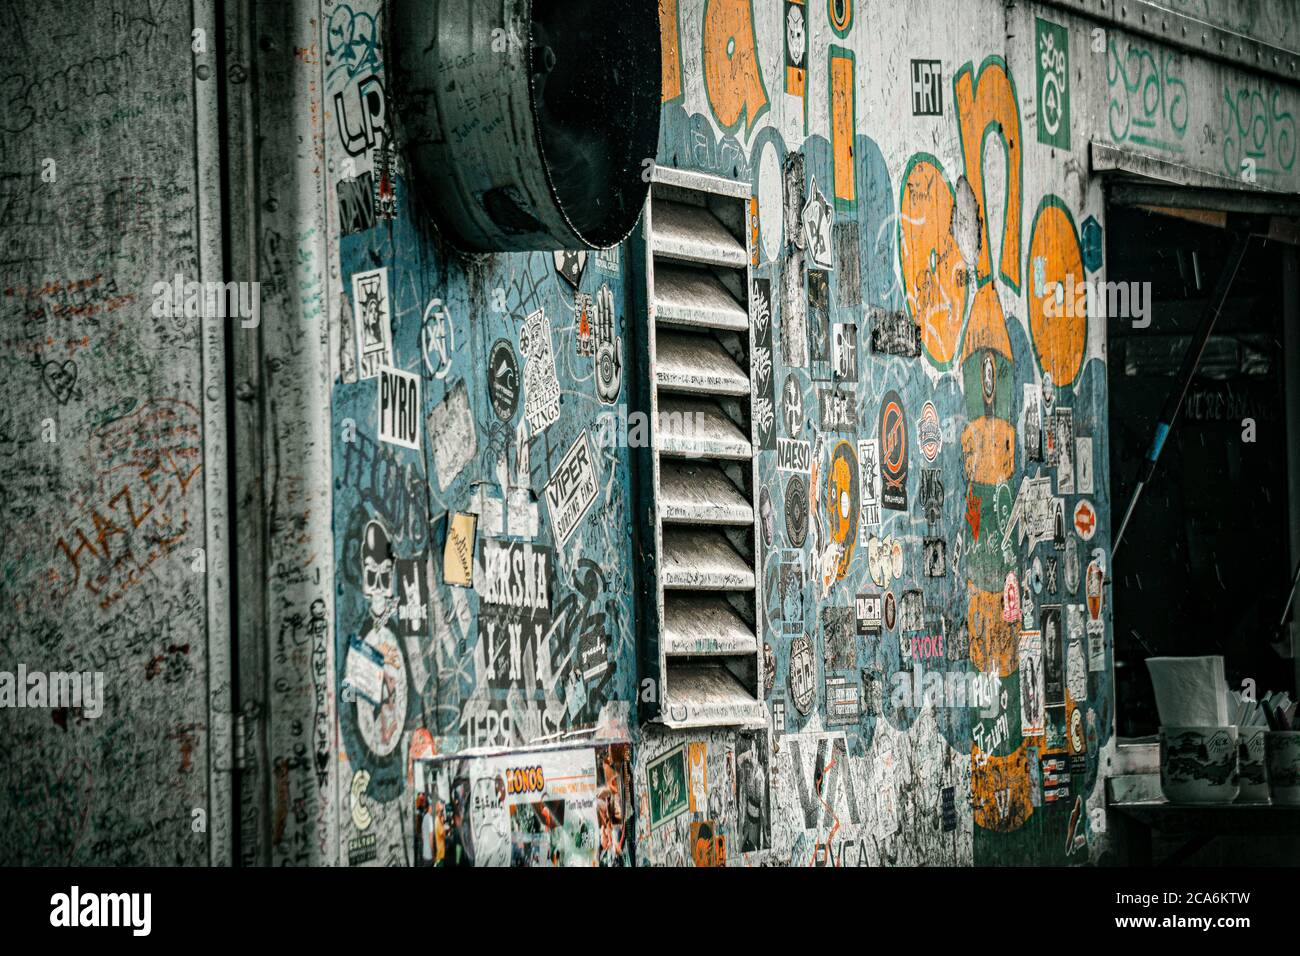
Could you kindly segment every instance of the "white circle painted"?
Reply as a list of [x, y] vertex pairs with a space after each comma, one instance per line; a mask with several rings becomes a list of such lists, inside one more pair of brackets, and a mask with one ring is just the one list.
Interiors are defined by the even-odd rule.
[[783, 234], [783, 216], [784, 208], [782, 174], [775, 143], [769, 140], [763, 149], [758, 165], [758, 195], [760, 242], [764, 261], [774, 261], [780, 253], [780, 241]]

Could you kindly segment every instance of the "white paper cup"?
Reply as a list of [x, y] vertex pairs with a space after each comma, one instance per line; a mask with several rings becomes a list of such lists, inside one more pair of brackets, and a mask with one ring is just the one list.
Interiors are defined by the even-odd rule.
[[1238, 774], [1238, 728], [1234, 726], [1197, 726], [1193, 727], [1161, 726], [1160, 731], [1161, 771], [1161, 788], [1170, 803], [1193, 804], [1227, 804], [1236, 799], [1240, 790]]
[[1266, 726], [1239, 727], [1238, 741], [1239, 745], [1239, 768], [1240, 792], [1237, 802], [1269, 802], [1270, 794], [1266, 771], [1265, 738], [1268, 731]]
[[1273, 804], [1300, 806], [1300, 731], [1270, 731], [1265, 734], [1265, 753], [1267, 776]]

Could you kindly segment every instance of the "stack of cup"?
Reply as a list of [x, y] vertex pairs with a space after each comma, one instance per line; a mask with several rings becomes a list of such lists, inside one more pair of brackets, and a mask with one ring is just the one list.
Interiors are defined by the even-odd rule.
[[1300, 806], [1300, 731], [1269, 731], [1264, 735], [1265, 755], [1270, 791], [1273, 803], [1281, 805]]
[[1264, 735], [1265, 760], [1270, 791], [1274, 804], [1300, 806], [1300, 710], [1285, 692], [1266, 695], [1260, 701], [1260, 709], [1264, 714], [1270, 730]]
[[1151, 676], [1160, 720], [1161, 788], [1171, 803], [1224, 804], [1233, 802], [1240, 793], [1238, 727], [1229, 723], [1227, 689], [1222, 656], [1176, 658], [1168, 657], [1149, 658], [1146, 663]]

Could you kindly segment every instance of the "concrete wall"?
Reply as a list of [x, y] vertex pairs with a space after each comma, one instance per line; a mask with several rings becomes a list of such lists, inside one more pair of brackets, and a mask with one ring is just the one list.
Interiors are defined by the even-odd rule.
[[[509, 747], [576, 731], [632, 732], [638, 863], [690, 862], [700, 822], [722, 837], [729, 864], [1070, 863], [1100, 859], [1108, 844], [1102, 794], [1114, 712], [1109, 609], [1071, 634], [1069, 607], [1085, 607], [1087, 565], [1109, 552], [1105, 323], [1101, 316], [1045, 317], [1042, 298], [1053, 281], [1103, 278], [1103, 188], [1089, 168], [1090, 141], [1121, 145], [1227, 178], [1251, 157], [1263, 186], [1296, 192], [1296, 88], [1038, 4], [810, 0], [801, 6], [808, 49], [789, 57], [786, 0], [659, 0], [665, 57], [660, 163], [745, 181], [758, 202], [754, 274], [772, 285], [774, 430], [758, 457], [774, 520], [761, 553], [770, 731], [756, 735], [639, 729], [630, 453], [592, 441], [600, 494], [569, 540], [557, 541], [543, 489], [566, 453], [630, 398], [625, 373], [616, 395], [601, 392], [580, 332], [579, 295], [609, 314], [624, 371], [637, 275], [625, 251], [590, 255], [575, 289], [544, 253], [465, 258], [446, 246], [415, 201], [400, 156], [385, 156], [387, 51], [381, 2], [227, 5], [221, 81], [227, 108], [225, 272], [261, 283], [262, 324], [215, 349], [194, 324], [151, 317], [153, 282], [211, 275], [209, 104], [190, 32], [207, 15], [140, 3], [59, 18], [71, 37], [13, 22], [21, 62], [5, 66], [3, 304], [8, 358], [0, 446], [5, 657], [32, 667], [105, 670], [108, 701], [100, 719], [6, 709], [3, 857], [32, 862], [411, 863], [412, 760], [477, 747]], [[851, 522], [832, 536], [823, 476], [802, 519], [786, 510], [793, 474], [777, 467], [781, 440], [808, 441], [819, 477], [842, 440], [856, 461], [880, 432], [890, 393], [905, 415], [906, 509], [875, 509], [855, 484]], [[419, 448], [382, 442], [362, 331], [377, 313], [381, 353], [420, 382]], [[1061, 608], [1060, 702], [1035, 729], [1027, 666], [1045, 605]], [[838, 383], [858, 424], [823, 422], [819, 403], [832, 378], [817, 351], [817, 328], [857, 337], [857, 378]], [[377, 712], [345, 685], [351, 641], [382, 644], [387, 690]], [[1049, 399], [1054, 432], [1073, 437], [1071, 467], [1026, 458], [1027, 410]], [[522, 608], [489, 586], [502, 550], [526, 558], [548, 586]], [[689, 809], [652, 827], [647, 764], [681, 766]], [[240, 774], [227, 775], [231, 700], [225, 638], [227, 570], [234, 593]], [[835, 210], [830, 263], [817, 265], [798, 219], [814, 193]], [[934, 675], [978, 676], [992, 692], [988, 706], [933, 706]], [[226, 491], [239, 507], [237, 566], [191, 571], [192, 548], [223, 554]], [[237, 790], [241, 815], [233, 836], [191, 829], [192, 808], [222, 808]], [[223, 472], [223, 370], [203, 389], [221, 353], [232, 363], [233, 474]], [[872, 330], [920, 326], [919, 357], [873, 352]], [[891, 594], [896, 626], [860, 635], [857, 598]], [[1035, 490], [1062, 501], [1065, 535], [1035, 539]], [[493, 653], [505, 619], [528, 625], [516, 673]], [[71, 97], [55, 75], [99, 56], [94, 89]], [[828, 714], [826, 679], [857, 690], [856, 718]], [[1008, 575], [1034, 607], [1025, 624], [1003, 613]], [[558, 387], [559, 420], [538, 429], [526, 412]], [[391, 591], [367, 581], [366, 556], [392, 555]], [[1075, 531], [1075, 507], [1086, 499], [1097, 517], [1089, 540]], [[812, 684], [792, 683], [793, 649], [811, 655]], [[141, 524], [126, 511], [122, 488], [154, 509]], [[488, 381], [501, 368], [516, 370], [514, 393]], [[374, 191], [387, 163], [396, 173], [392, 197]], [[43, 157], [58, 157], [58, 182], [40, 181]], [[1068, 113], [1045, 107], [1044, 91], [1068, 97]], [[945, 566], [928, 575], [925, 554], [943, 548]], [[40, 441], [45, 418], [58, 424], [58, 443]]]
[[0, 12], [6, 52], [0, 74], [5, 99], [0, 127], [0, 363], [0, 645], [4, 672], [81, 673], [104, 697], [61, 707], [33, 682], [19, 710], [14, 686], [0, 687], [0, 858], [13, 864], [205, 864], [229, 844], [229, 803], [209, 783], [231, 756], [208, 704], [230, 692], [223, 668], [227, 634], [220, 625], [225, 561], [212, 522], [224, 521], [224, 412], [220, 344], [222, 327], [156, 311], [154, 283], [220, 278], [220, 237], [210, 216], [216, 199], [214, 29], [185, 4], [60, 2], [33, 11], [11, 6]]

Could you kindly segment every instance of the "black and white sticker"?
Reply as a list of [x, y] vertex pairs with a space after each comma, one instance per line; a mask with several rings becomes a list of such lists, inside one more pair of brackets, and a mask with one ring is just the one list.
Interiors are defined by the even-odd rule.
[[556, 542], [561, 545], [567, 542], [598, 496], [598, 484], [587, 434], [582, 432], [545, 485], [545, 493]]
[[378, 369], [378, 416], [380, 441], [416, 450], [420, 448], [421, 415], [420, 392], [420, 376], [390, 367], [383, 366]]

